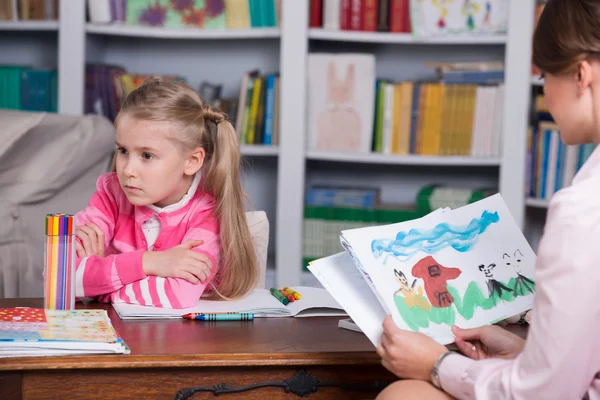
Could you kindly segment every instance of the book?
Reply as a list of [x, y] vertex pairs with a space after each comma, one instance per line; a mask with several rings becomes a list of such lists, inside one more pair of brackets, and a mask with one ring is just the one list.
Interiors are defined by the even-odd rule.
[[105, 310], [58, 310], [22, 307], [24, 308], [0, 308], [0, 357], [41, 356], [71, 355], [82, 354], [129, 354], [130, 350], [114, 328]]
[[345, 251], [312, 262], [308, 268], [340, 304], [376, 347], [380, 341], [383, 321], [388, 314], [400, 328], [424, 333], [443, 345], [455, 342], [450, 328], [455, 324], [463, 328], [472, 328], [494, 323], [532, 309], [535, 292], [535, 254], [512, 216], [500, 194], [496, 194], [457, 209], [439, 208], [421, 218], [394, 224], [341, 231], [340, 240]]
[[301, 299], [295, 301], [285, 305], [278, 300], [266, 289], [255, 289], [243, 299], [231, 301], [209, 300], [200, 300], [196, 306], [182, 309], [171, 309], [121, 303], [114, 303], [113, 307], [121, 319], [151, 319], [180, 318], [187, 313], [205, 313], [228, 312], [253, 313], [255, 317], [303, 317], [326, 316], [346, 316], [347, 314], [337, 301], [325, 289], [310, 287], [297, 286], [289, 288], [301, 294]]

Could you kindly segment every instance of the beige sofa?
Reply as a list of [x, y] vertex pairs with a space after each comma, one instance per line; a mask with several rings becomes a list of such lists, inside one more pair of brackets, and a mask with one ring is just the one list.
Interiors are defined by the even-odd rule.
[[[75, 213], [84, 208], [95, 189], [96, 178], [108, 170], [115, 145], [115, 133], [113, 125], [105, 118], [92, 115], [81, 117], [75, 117], [52, 114], [0, 110], [0, 297], [43, 297], [42, 277], [45, 236], [44, 229], [44, 216], [49, 213]], [[269, 233], [269, 223], [263, 211], [247, 213], [248, 223], [258, 255], [260, 271], [257, 287], [264, 287]]]
[[42, 277], [44, 245], [44, 216], [48, 213], [74, 213], [85, 207], [94, 190], [97, 177], [108, 170], [111, 155], [114, 151], [115, 133], [113, 126], [107, 119], [97, 116], [74, 117], [51, 114], [0, 110], [0, 222], [0, 297], [43, 297]]

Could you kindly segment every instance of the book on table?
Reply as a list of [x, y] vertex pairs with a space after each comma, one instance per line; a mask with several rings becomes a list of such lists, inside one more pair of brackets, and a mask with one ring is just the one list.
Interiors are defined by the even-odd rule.
[[114, 328], [105, 310], [56, 310], [37, 308], [19, 307], [15, 308], [0, 308], [0, 357], [39, 356], [47, 356], [89, 354], [129, 354], [130, 350]]
[[230, 301], [208, 300], [202, 299], [193, 307], [181, 309], [173, 309], [123, 303], [114, 303], [113, 307], [121, 319], [149, 319], [180, 318], [187, 313], [220, 313], [224, 312], [251, 313], [256, 317], [303, 317], [326, 316], [346, 316], [347, 314], [337, 301], [323, 288], [297, 286], [289, 288], [301, 294], [301, 298], [285, 305], [272, 295], [268, 289], [255, 289], [247, 296], [242, 299]]

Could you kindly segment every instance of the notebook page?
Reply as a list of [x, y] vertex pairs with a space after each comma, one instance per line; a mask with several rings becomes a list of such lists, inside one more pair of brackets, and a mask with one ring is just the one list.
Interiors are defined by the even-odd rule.
[[310, 263], [308, 268], [343, 307], [353, 321], [359, 326], [375, 347], [379, 344], [382, 332], [382, 324], [386, 314], [382, 306], [354, 263], [351, 257], [345, 251]]
[[232, 301], [200, 300], [196, 306], [182, 309], [171, 309], [120, 303], [113, 304], [113, 307], [121, 319], [150, 319], [179, 318], [183, 315], [189, 313], [239, 312], [260, 314], [254, 316], [290, 316], [289, 310], [265, 289], [254, 289], [249, 295], [242, 299]]
[[292, 316], [301, 317], [328, 316], [343, 316], [347, 315], [342, 307], [331, 295], [326, 289], [321, 288], [297, 286], [289, 288], [301, 294], [302, 298], [286, 305]]

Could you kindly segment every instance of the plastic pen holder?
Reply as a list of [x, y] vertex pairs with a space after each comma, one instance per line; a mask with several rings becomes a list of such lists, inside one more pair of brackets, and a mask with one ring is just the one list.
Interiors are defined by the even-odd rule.
[[44, 255], [44, 309], [66, 310], [75, 308], [75, 259], [76, 255], [75, 250], [76, 246], [75, 235], [75, 225], [74, 216], [67, 214], [48, 214], [46, 217], [46, 239]]

